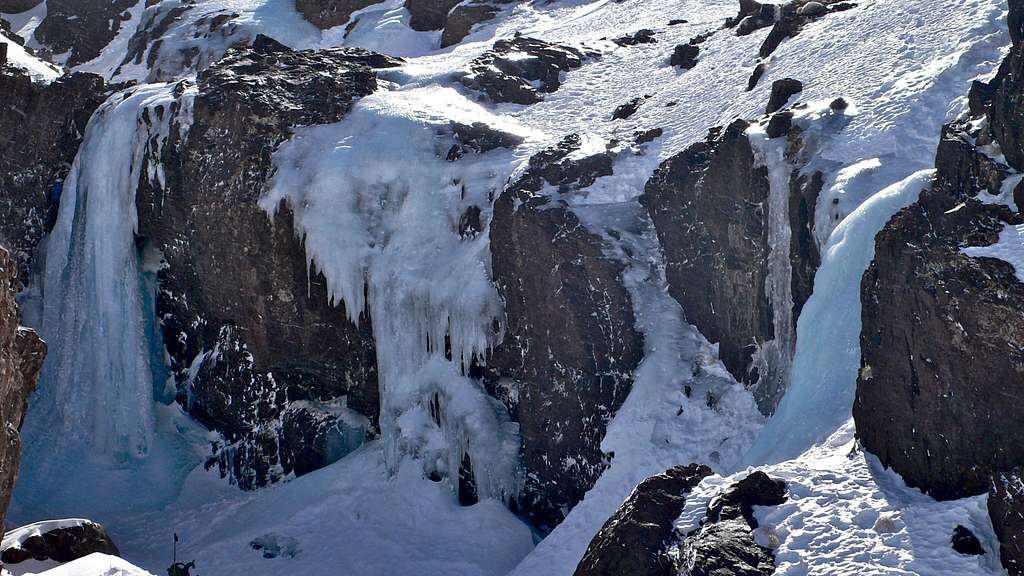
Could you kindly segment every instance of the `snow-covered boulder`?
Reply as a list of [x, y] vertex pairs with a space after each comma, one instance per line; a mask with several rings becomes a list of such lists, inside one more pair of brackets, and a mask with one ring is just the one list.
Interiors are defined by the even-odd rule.
[[37, 561], [51, 560], [63, 563], [70, 562], [94, 553], [99, 553], [117, 556], [120, 552], [103, 527], [96, 523], [82, 519], [66, 519], [39, 522], [21, 527], [5, 533], [0, 548], [0, 559], [5, 564], [17, 564], [30, 559]]

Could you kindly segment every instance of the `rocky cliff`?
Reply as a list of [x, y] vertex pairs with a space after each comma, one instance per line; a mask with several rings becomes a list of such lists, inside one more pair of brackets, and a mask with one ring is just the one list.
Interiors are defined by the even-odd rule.
[[256, 488], [289, 475], [300, 475], [336, 460], [375, 433], [379, 405], [374, 344], [366, 316], [357, 325], [348, 321], [343, 307], [331, 302], [324, 277], [307, 262], [302, 239], [296, 235], [287, 206], [272, 223], [257, 203], [272, 170], [271, 153], [294, 126], [337, 122], [350, 110], [353, 100], [377, 88], [373, 66], [390, 66], [395, 61], [360, 50], [295, 52], [263, 36], [248, 47], [238, 47], [200, 76], [191, 114], [181, 117], [192, 125], [184, 142], [172, 139], [157, 159], [167, 176], [162, 185], [144, 181], [137, 195], [140, 243], [158, 260], [156, 307], [180, 401], [197, 420], [223, 435], [223, 442], [214, 443], [212, 463], [243, 488]]
[[1024, 391], [1024, 320], [1019, 313], [1024, 291], [1019, 269], [999, 257], [998, 249], [1024, 220], [1018, 209], [1024, 200], [1019, 173], [1024, 167], [1023, 125], [1020, 104], [1024, 95], [1024, 55], [1020, 31], [1021, 2], [1011, 2], [1011, 31], [1015, 44], [992, 81], [972, 85], [969, 114], [944, 128], [937, 155], [935, 185], [921, 194], [920, 201], [897, 214], [876, 238], [876, 258], [862, 280], [862, 300], [861, 367], [854, 410], [858, 435], [865, 446], [909, 483], [940, 499], [953, 499], [993, 491], [991, 506], [1003, 512], [993, 515], [993, 524], [1003, 544], [1003, 565], [1018, 575], [1022, 560], [1014, 535], [1016, 521], [1010, 509], [1021, 504], [1013, 494], [1012, 470], [1024, 459], [1024, 442], [1018, 428]]
[[20, 312], [14, 296], [20, 288], [16, 264], [7, 251], [0, 248], [0, 422], [3, 426], [4, 438], [0, 445], [0, 526], [3, 520], [18, 474], [21, 451], [20, 429], [26, 412], [29, 399], [36, 385], [46, 352], [46, 344], [31, 330], [20, 326]]

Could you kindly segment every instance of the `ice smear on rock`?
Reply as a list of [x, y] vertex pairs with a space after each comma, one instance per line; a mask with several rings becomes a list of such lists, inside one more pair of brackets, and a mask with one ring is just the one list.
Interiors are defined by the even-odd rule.
[[[162, 386], [165, 370], [162, 357], [155, 356], [150, 346], [153, 321], [152, 298], [144, 295], [143, 256], [134, 238], [137, 225], [135, 191], [140, 178], [158, 179], [162, 173], [144, 161], [148, 149], [156, 153], [172, 128], [171, 118], [177, 116], [187, 130], [194, 87], [161, 84], [143, 86], [113, 95], [90, 120], [84, 140], [64, 186], [57, 222], [46, 242], [39, 332], [49, 344], [49, 353], [23, 429], [25, 463], [16, 497], [15, 515], [19, 504], [72, 516], [108, 517], [124, 506], [123, 494], [133, 494], [139, 502], [172, 497], [184, 471], [193, 461], [177, 447], [163, 444], [159, 428], [174, 426], [177, 410], [154, 402], [154, 381]], [[77, 482], [67, 482], [67, 470], [73, 470]], [[104, 489], [96, 495], [96, 485]]]
[[469, 126], [476, 122], [528, 139], [535, 133], [493, 115], [449, 88], [420, 88], [403, 91], [382, 91], [362, 99], [342, 122], [301, 129], [274, 154], [278, 172], [260, 205], [272, 215], [284, 200], [294, 209], [296, 229], [304, 235], [308, 257], [327, 279], [332, 300], [343, 303], [350, 318], [369, 312], [377, 346], [382, 401], [380, 423], [389, 465], [396, 468], [405, 454], [423, 458], [426, 469], [454, 479], [464, 451], [470, 455], [481, 497], [507, 498], [515, 492], [519, 437], [503, 406], [488, 396], [480, 383], [465, 376], [475, 358], [482, 358], [501, 335], [497, 329], [502, 309], [489, 275], [488, 234], [460, 237], [459, 221], [466, 209], [479, 208], [482, 222], [489, 222], [492, 198], [501, 190], [511, 169], [524, 156], [502, 148], [448, 162], [453, 121]]

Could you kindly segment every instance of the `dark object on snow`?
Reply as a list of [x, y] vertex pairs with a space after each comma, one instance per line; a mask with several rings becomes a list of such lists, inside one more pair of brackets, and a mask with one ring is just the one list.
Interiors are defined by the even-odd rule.
[[699, 46], [692, 43], [676, 45], [670, 60], [670, 65], [680, 67], [686, 69], [691, 69], [696, 66], [698, 57], [700, 52]]
[[527, 105], [542, 101], [544, 93], [553, 93], [561, 86], [562, 74], [582, 66], [585, 59], [594, 53], [523, 36], [498, 40], [491, 49], [472, 61], [459, 80], [465, 87], [482, 92], [487, 98], [496, 103], [507, 102]]
[[167, 569], [168, 576], [191, 576], [190, 570], [195, 567], [195, 561], [191, 561], [187, 563], [176, 562]]
[[751, 474], [711, 501], [701, 528], [691, 533], [681, 545], [682, 572], [694, 576], [766, 576], [775, 572], [774, 555], [771, 550], [757, 544], [751, 532], [759, 526], [753, 515], [753, 506], [775, 506], [786, 502], [786, 485], [783, 480], [770, 478], [765, 473], [758, 471]]
[[748, 82], [747, 91], [751, 91], [756, 88], [760, 80], [764, 74], [766, 70], [766, 66], [763, 62], [759, 62], [755, 67]]
[[614, 43], [620, 46], [635, 46], [641, 44], [646, 44], [657, 43], [654, 31], [647, 29], [642, 29], [631, 35], [620, 37], [613, 40]]
[[790, 78], [784, 78], [773, 82], [769, 102], [766, 110], [766, 114], [771, 114], [780, 110], [787, 104], [791, 97], [803, 91], [803, 83], [798, 80]]
[[662, 136], [663, 132], [662, 128], [658, 127], [644, 131], [638, 131], [634, 132], [634, 140], [635, 144], [640, 145], [648, 143]]
[[712, 472], [706, 465], [691, 464], [687, 466], [678, 466], [641, 482], [590, 543], [573, 576], [675, 576], [675, 564], [666, 552], [673, 535], [673, 523], [683, 510], [686, 495]]
[[845, 99], [840, 97], [834, 100], [830, 105], [830, 109], [837, 111], [845, 111], [849, 106], [848, 102]]
[[961, 525], [955, 527], [951, 541], [952, 547], [957, 553], [964, 555], [972, 555], [976, 556], [985, 554], [985, 551], [977, 537], [967, 528]]
[[31, 558], [38, 561], [51, 560], [63, 563], [72, 561], [97, 552], [118, 556], [119, 551], [101, 525], [87, 520], [79, 524], [65, 527], [55, 528], [29, 537], [0, 552], [0, 562], [7, 564], [16, 564]]
[[612, 115], [613, 120], [627, 119], [635, 113], [643, 102], [643, 98], [637, 97], [628, 102], [617, 107], [614, 111]]
[[709, 523], [742, 518], [753, 528], [757, 528], [758, 524], [753, 514], [753, 506], [777, 506], [787, 501], [786, 490], [786, 483], [780, 479], [773, 479], [763, 472], [756, 471], [734, 485], [726, 492], [709, 503], [707, 514]]

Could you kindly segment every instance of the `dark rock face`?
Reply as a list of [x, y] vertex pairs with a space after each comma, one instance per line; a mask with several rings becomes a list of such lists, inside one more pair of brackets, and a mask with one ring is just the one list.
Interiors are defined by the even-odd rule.
[[757, 528], [758, 524], [753, 514], [753, 506], [777, 506], [787, 501], [785, 481], [773, 479], [763, 472], [756, 471], [732, 486], [727, 492], [716, 498], [709, 504], [707, 512], [707, 520], [712, 523], [743, 518], [751, 528]]
[[579, 136], [569, 136], [557, 146], [534, 155], [525, 174], [503, 192], [496, 202], [490, 232], [493, 278], [505, 305], [506, 335], [488, 361], [486, 382], [490, 393], [501, 400], [521, 426], [526, 483], [518, 507], [541, 530], [551, 530], [589, 489], [606, 466], [600, 447], [606, 425], [631, 390], [633, 371], [643, 357], [642, 336], [636, 332], [631, 297], [621, 282], [622, 265], [605, 256], [602, 238], [586, 230], [574, 213], [558, 199], [541, 194], [545, 184], [556, 187], [560, 194], [570, 194], [593, 183], [598, 176], [611, 174], [612, 157], [609, 152], [575, 160], [565, 158], [582, 145]]
[[20, 285], [14, 260], [6, 250], [0, 248], [0, 423], [3, 427], [3, 439], [0, 443], [0, 523], [1, 527], [18, 476], [21, 452], [21, 441], [19, 432], [28, 406], [28, 400], [36, 386], [46, 352], [46, 345], [34, 331], [19, 326], [20, 312], [15, 297]]
[[755, 348], [751, 343], [771, 340], [774, 334], [770, 306], [764, 287], [768, 272], [768, 232], [763, 208], [755, 210], [750, 207], [768, 206], [769, 186], [767, 169], [755, 167], [754, 152], [745, 133], [750, 124], [738, 120], [726, 128], [713, 130], [706, 142], [696, 144], [662, 164], [648, 182], [641, 200], [653, 221], [666, 257], [666, 272], [671, 294], [683, 307], [688, 319], [712, 342], [720, 343], [720, 359], [738, 380], [752, 385], [758, 377], [749, 371]]
[[784, 107], [791, 97], [803, 91], [803, 83], [798, 80], [790, 78], [785, 78], [775, 81], [772, 85], [770, 99], [766, 110], [766, 114], [771, 114], [780, 110]]
[[701, 527], [687, 536], [680, 546], [680, 555], [683, 573], [695, 576], [766, 576], [775, 572], [774, 553], [754, 541], [752, 530], [759, 527], [753, 513], [753, 506], [776, 506], [787, 502], [786, 483], [779, 479], [773, 479], [757, 470], [711, 501]]
[[724, 522], [709, 524], [700, 531], [699, 536], [687, 541], [685, 562], [689, 576], [767, 576], [775, 572], [774, 557], [770, 550], [756, 544], [751, 535], [749, 527], [741, 520], [730, 520]]
[[178, 140], [174, 129], [161, 153], [167, 184], [163, 187], [144, 181], [137, 195], [140, 238], [162, 257], [156, 306], [180, 400], [194, 417], [223, 436], [226, 445], [216, 444], [210, 463], [243, 488], [256, 488], [292, 473], [301, 474], [334, 461], [374, 431], [379, 405], [375, 351], [368, 317], [362, 315], [357, 325], [347, 320], [344, 307], [331, 304], [323, 275], [308, 267], [303, 243], [295, 234], [290, 209], [281, 205], [273, 223], [256, 203], [272, 169], [271, 156], [275, 147], [290, 135], [292, 126], [338, 122], [350, 109], [354, 99], [372, 92], [377, 86], [372, 66], [392, 65], [394, 61], [362, 50], [293, 51], [263, 36], [251, 46], [232, 49], [225, 58], [200, 75], [191, 128], [185, 141]]
[[961, 525], [955, 527], [951, 540], [952, 548], [958, 553], [964, 555], [972, 555], [976, 556], [985, 554], [984, 549], [977, 537], [967, 528]]
[[[1024, 322], [1019, 314], [1024, 288], [1009, 262], [966, 256], [962, 248], [994, 244], [1005, 225], [1024, 223], [1024, 217], [1003, 205], [982, 203], [974, 199], [981, 191], [998, 196], [1010, 171], [1024, 156], [1024, 143], [1017, 139], [1021, 124], [1013, 109], [1024, 91], [1018, 80], [1024, 71], [1021, 43], [1016, 43], [991, 84], [975, 83], [970, 94], [970, 115], [944, 127], [937, 155], [937, 178], [932, 189], [923, 193], [919, 202], [898, 213], [876, 238], [876, 258], [862, 280], [862, 366], [854, 411], [859, 436], [865, 447], [903, 476], [907, 483], [943, 500], [987, 492], [994, 474], [1012, 469], [1024, 461], [1024, 440], [1019, 433], [1020, 401], [1024, 395]], [[980, 147], [997, 142], [1010, 166], [988, 156]]]
[[[543, 94], [556, 91], [561, 85], [561, 74], [583, 66], [584, 59], [593, 54], [575, 48], [553, 44], [540, 40], [517, 35], [513, 40], [498, 40], [491, 49], [471, 63], [468, 71], [461, 76], [460, 82], [470, 88], [481, 92], [495, 103], [507, 102], [527, 105], [543, 101]], [[541, 84], [539, 89], [534, 87], [533, 82]]]
[[131, 16], [126, 12], [136, 4], [136, 0], [117, 0], [98, 2], [91, 0], [48, 0], [47, 5], [47, 14], [35, 32], [36, 38], [56, 56], [71, 51], [67, 61], [67, 66], [74, 66], [91, 60], [97, 57], [105, 46], [115, 37], [123, 22]]
[[102, 553], [117, 556], [119, 551], [102, 526], [89, 521], [83, 521], [75, 525], [50, 529], [40, 534], [33, 535], [0, 552], [0, 561], [6, 564], [16, 564], [31, 559], [39, 561], [52, 560], [63, 563], [72, 561], [94, 553]]
[[920, 201], [897, 214], [876, 238], [876, 259], [864, 276], [862, 287], [862, 365], [854, 408], [858, 434], [865, 447], [902, 475], [907, 483], [943, 500], [986, 492], [992, 472], [1014, 466], [1024, 459], [1024, 442], [1016, 426], [1022, 416], [1018, 401], [1024, 398], [1024, 321], [1019, 321], [1019, 304], [1024, 301], [1024, 285], [1017, 280], [1011, 265], [1002, 261], [969, 257], [961, 252], [962, 247], [994, 244], [1005, 221], [1022, 221], [1004, 207], [989, 206], [936, 189], [923, 193]]
[[590, 543], [573, 576], [617, 576], [627, 574], [634, 576], [675, 576], [677, 572], [675, 563], [667, 554], [667, 548], [674, 535], [673, 524], [682, 512], [687, 494], [712, 472], [707, 466], [692, 464], [687, 466], [679, 466], [645, 480], [636, 488]]
[[310, 22], [321, 29], [327, 29], [347, 23], [354, 12], [377, 3], [381, 0], [296, 0], [295, 5], [297, 10]]
[[472, 30], [476, 25], [493, 19], [502, 8], [504, 4], [508, 4], [511, 0], [497, 0], [493, 1], [483, 0], [460, 3], [449, 12], [445, 23], [441, 38], [441, 48], [452, 46], [462, 41]]
[[404, 5], [411, 15], [409, 25], [413, 30], [421, 31], [440, 30], [444, 28], [450, 11], [462, 0], [406, 0]]
[[1024, 469], [1018, 468], [996, 475], [989, 492], [988, 509], [996, 535], [1000, 543], [1000, 559], [1003, 566], [1008, 572], [1009, 576], [1024, 576]]
[[[682, 306], [688, 318], [710, 341], [720, 343], [720, 358], [736, 379], [758, 389], [754, 392], [763, 412], [771, 413], [785, 388], [781, 374], [762, 373], [755, 364], [755, 355], [763, 344], [776, 338], [772, 306], [766, 286], [769, 273], [769, 204], [770, 186], [767, 167], [759, 166], [746, 131], [750, 124], [738, 120], [727, 127], [712, 129], [706, 142], [698, 143], [663, 163], [648, 182], [640, 201], [650, 214], [665, 252], [670, 293]], [[823, 182], [822, 174], [799, 175], [801, 131], [790, 124], [768, 128], [774, 137], [788, 136], [787, 161], [792, 162], [787, 216], [791, 229], [790, 256], [794, 322], [809, 295], [820, 259], [812, 231], [815, 204]]]
[[36, 84], [19, 71], [8, 68], [0, 71], [0, 90], [5, 105], [0, 106], [0, 133], [7, 137], [0, 137], [0, 243], [8, 247], [16, 263], [19, 279], [26, 284], [38, 243], [51, 225], [50, 219], [56, 216], [57, 185], [69, 172], [90, 116], [107, 96], [102, 78], [89, 74], [79, 74], [63, 77], [50, 84]]

